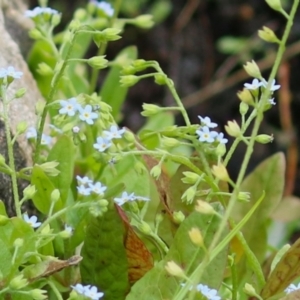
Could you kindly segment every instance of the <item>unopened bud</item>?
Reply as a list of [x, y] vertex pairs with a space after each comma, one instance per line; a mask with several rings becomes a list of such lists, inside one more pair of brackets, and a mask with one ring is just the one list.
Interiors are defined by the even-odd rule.
[[239, 126], [235, 120], [231, 121], [228, 121], [227, 125], [225, 125], [225, 129], [227, 133], [231, 136], [236, 137], [240, 136], [241, 132], [240, 126]]
[[144, 14], [146, 15], [141, 15], [135, 18], [132, 22], [132, 23], [138, 27], [145, 29], [147, 29], [151, 28], [154, 24], [153, 20], [153, 16], [149, 14]]
[[107, 67], [108, 65], [108, 60], [105, 59], [105, 56], [97, 56], [93, 57], [87, 60], [87, 63], [92, 67], [96, 69], [102, 69]]
[[270, 7], [274, 10], [278, 11], [282, 11], [282, 7], [281, 2], [280, 0], [265, 0]]
[[223, 143], [219, 143], [216, 149], [215, 150], [216, 155], [220, 157], [223, 157], [225, 155], [226, 151], [226, 145]]
[[26, 133], [25, 132], [27, 129], [28, 125], [26, 121], [21, 121], [21, 122], [17, 124], [17, 132], [20, 134]]
[[39, 166], [47, 175], [52, 176], [56, 176], [61, 172], [55, 168], [59, 165], [59, 163], [55, 161], [50, 161], [52, 162], [47, 162], [40, 165]]
[[150, 235], [152, 231], [151, 227], [145, 222], [142, 221], [142, 223], [138, 225], [138, 229], [144, 234], [146, 235]]
[[240, 114], [243, 115], [244, 115], [248, 112], [249, 106], [247, 103], [243, 102], [241, 102], [239, 108]]
[[161, 111], [161, 108], [159, 106], [152, 104], [145, 103], [141, 106], [143, 107], [143, 112], [142, 110], [141, 115], [146, 117], [150, 116], [155, 115]]
[[135, 135], [131, 132], [127, 130], [126, 130], [123, 135], [123, 137], [126, 141], [131, 143], [135, 142]]
[[161, 174], [161, 166], [159, 165], [157, 165], [153, 167], [150, 171], [150, 175], [156, 179], [157, 180]]
[[238, 201], [245, 202], [249, 202], [251, 197], [250, 198], [251, 194], [248, 192], [239, 192], [237, 198]]
[[37, 289], [33, 289], [29, 291], [29, 295], [31, 296], [33, 300], [41, 300], [48, 299], [47, 292], [46, 290]]
[[9, 221], [10, 220], [7, 216], [1, 215], [0, 216], [0, 226], [2, 226], [6, 225]]
[[60, 191], [58, 189], [54, 189], [51, 194], [50, 198], [51, 202], [55, 202], [54, 203], [58, 201], [60, 197]]
[[224, 181], [228, 182], [230, 180], [227, 170], [224, 165], [220, 163], [221, 164], [215, 165], [212, 167], [212, 172], [216, 178], [217, 178]]
[[250, 75], [252, 77], [260, 79], [262, 77], [258, 66], [253, 59], [251, 62], [248, 62], [243, 66], [248, 75]]
[[32, 199], [36, 192], [36, 188], [35, 185], [31, 185], [27, 186], [23, 191], [23, 194], [24, 198], [28, 199]]
[[191, 203], [193, 200], [196, 194], [197, 190], [195, 186], [192, 186], [190, 187], [186, 190], [182, 196], [182, 199], [186, 198], [187, 203]]
[[208, 203], [206, 201], [198, 200], [196, 206], [195, 205], [195, 210], [203, 214], [214, 214], [215, 212], [214, 208]]
[[19, 88], [15, 94], [15, 98], [20, 98], [24, 96], [26, 92], [26, 88], [20, 88], [20, 90]]
[[246, 283], [243, 290], [244, 290], [244, 291], [247, 295], [256, 297], [257, 295], [257, 294], [254, 287], [250, 284]]
[[203, 245], [203, 237], [200, 230], [198, 228], [194, 227], [193, 227], [188, 233], [191, 240], [193, 244], [198, 245], [196, 246], [202, 247]]
[[157, 83], [159, 85], [166, 85], [167, 83], [168, 77], [164, 74], [162, 74], [158, 73], [160, 74], [156, 74], [154, 75], [155, 83]]
[[10, 281], [9, 286], [12, 290], [18, 290], [23, 288], [27, 286], [28, 284], [28, 283], [27, 279], [24, 278], [22, 274], [20, 275], [19, 275], [14, 278]]
[[166, 264], [165, 268], [168, 273], [173, 276], [178, 277], [185, 278], [185, 274], [182, 268], [180, 268], [174, 261], [170, 261]]
[[24, 239], [18, 238], [14, 241], [14, 244], [13, 242], [14, 247], [18, 248], [23, 246], [24, 242]]
[[173, 212], [173, 219], [176, 224], [181, 224], [185, 219], [185, 215], [180, 211], [175, 212], [177, 211]]
[[197, 174], [193, 172], [188, 171], [184, 171], [186, 172], [183, 172], [183, 174], [185, 177], [181, 179], [183, 183], [191, 184], [195, 184], [199, 179], [201, 177]]
[[251, 93], [248, 89], [243, 89], [243, 90], [237, 93], [238, 98], [243, 102], [249, 105], [253, 105], [252, 106], [255, 104], [253, 100], [253, 97]]
[[280, 43], [280, 41], [275, 34], [271, 29], [265, 26], [264, 25], [263, 29], [258, 31], [258, 36], [263, 40], [267, 42], [274, 43]]
[[133, 75], [123, 75], [125, 76], [121, 76], [121, 78], [120, 82], [123, 87], [130, 87], [134, 85], [140, 80], [139, 76]]
[[261, 134], [259, 136], [258, 134], [255, 138], [255, 141], [262, 144], [265, 144], [273, 142], [274, 138], [273, 135]]
[[165, 137], [163, 137], [161, 141], [162, 146], [166, 148], [172, 148], [177, 147], [180, 143], [177, 139], [173, 138]]
[[43, 39], [43, 35], [42, 34], [38, 29], [34, 28], [29, 31], [29, 35], [32, 39], [37, 40], [41, 39], [42, 37]]
[[53, 69], [47, 64], [43, 62], [41, 63], [40, 64], [39, 62], [37, 71], [40, 75], [44, 76], [48, 76], [53, 75]]

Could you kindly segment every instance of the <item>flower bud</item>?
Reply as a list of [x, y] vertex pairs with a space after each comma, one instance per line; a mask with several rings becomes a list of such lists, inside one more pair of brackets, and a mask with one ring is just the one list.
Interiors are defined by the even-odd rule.
[[126, 141], [131, 143], [135, 142], [135, 135], [131, 132], [127, 130], [126, 130], [123, 135], [123, 137]]
[[270, 7], [274, 10], [278, 11], [282, 11], [282, 7], [281, 2], [280, 0], [265, 0]]
[[23, 195], [25, 199], [32, 199], [36, 192], [36, 189], [35, 185], [30, 185], [26, 187], [23, 191]]
[[185, 219], [185, 215], [180, 211], [174, 211], [172, 217], [173, 215], [173, 221], [177, 224], [181, 224]]
[[214, 208], [207, 202], [206, 201], [198, 200], [197, 199], [197, 203], [195, 207], [195, 210], [203, 214], [214, 214], [215, 212]]
[[216, 149], [215, 150], [216, 155], [220, 157], [223, 157], [225, 155], [226, 151], [226, 145], [223, 143], [219, 143]]
[[18, 238], [14, 241], [14, 244], [13, 242], [14, 247], [18, 248], [23, 246], [24, 242], [24, 239]]
[[44, 101], [40, 100], [38, 100], [35, 106], [35, 111], [37, 116], [41, 116], [44, 109], [45, 105]]
[[265, 26], [264, 25], [263, 29], [258, 31], [258, 36], [263, 40], [267, 42], [274, 43], [280, 43], [280, 41], [275, 34], [271, 29]]
[[76, 10], [74, 14], [74, 20], [71, 22], [76, 21], [79, 23], [79, 24], [78, 28], [80, 25], [80, 22], [77, 21], [85, 21], [87, 17], [87, 11], [85, 9], [81, 8], [80, 8]]
[[19, 88], [15, 94], [15, 98], [20, 98], [24, 96], [27, 90], [25, 89], [27, 88], [21, 88], [20, 90]]
[[67, 239], [71, 237], [72, 235], [72, 231], [66, 230], [64, 230], [60, 232], [59, 231], [58, 236], [61, 237], [63, 239]]
[[147, 117], [154, 115], [155, 115], [161, 111], [161, 108], [159, 106], [152, 104], [145, 103], [141, 106], [143, 107], [143, 112], [141, 112], [141, 115]]
[[54, 189], [51, 193], [50, 199], [52, 203], [53, 202], [56, 203], [60, 198], [60, 191], [58, 189]]
[[259, 136], [258, 134], [255, 138], [255, 141], [262, 144], [265, 144], [273, 142], [274, 138], [273, 135], [261, 134]]
[[53, 69], [47, 64], [43, 62], [41, 63], [40, 64], [39, 62], [37, 71], [40, 75], [44, 76], [48, 76], [53, 75]]
[[18, 290], [23, 288], [27, 286], [28, 285], [28, 281], [23, 276], [23, 274], [22, 274], [20, 275], [19, 275], [12, 279], [9, 284], [10, 289], [14, 290]]
[[87, 63], [92, 67], [96, 69], [102, 69], [107, 67], [108, 65], [108, 60], [105, 59], [105, 56], [97, 56], [93, 57], [87, 60]]
[[56, 176], [61, 172], [55, 168], [59, 165], [59, 163], [55, 161], [50, 161], [52, 162], [47, 162], [40, 165], [39, 166], [47, 175], [52, 176]]
[[168, 78], [165, 74], [161, 74], [159, 73], [154, 75], [155, 83], [159, 85], [166, 85], [167, 83]]
[[239, 192], [237, 198], [238, 201], [245, 202], [249, 202], [251, 197], [250, 198], [251, 194], [248, 192]]
[[159, 165], [157, 165], [153, 167], [150, 171], [150, 175], [156, 179], [157, 180], [161, 174], [161, 166]]
[[33, 300], [41, 300], [48, 299], [48, 296], [45, 294], [48, 293], [44, 290], [38, 289], [33, 289], [29, 291], [29, 295], [31, 296]]
[[182, 199], [186, 198], [187, 203], [191, 203], [193, 200], [196, 194], [197, 190], [195, 186], [192, 186], [188, 188], [184, 193], [181, 198]]
[[125, 76], [121, 76], [121, 78], [120, 82], [123, 87], [130, 87], [136, 84], [139, 80], [139, 76], [133, 75], [123, 75]]
[[235, 120], [231, 121], [228, 121], [227, 125], [225, 125], [225, 129], [227, 133], [231, 136], [236, 137], [240, 136], [241, 132], [240, 126], [239, 126]]
[[43, 38], [43, 34], [36, 28], [34, 28], [29, 31], [29, 35], [32, 39], [37, 40], [41, 39]]
[[180, 142], [176, 139], [175, 138], [163, 137], [161, 141], [162, 147], [167, 148], [172, 148], [176, 147], [180, 145]]
[[25, 121], [21, 121], [21, 122], [17, 124], [17, 130], [18, 134], [22, 134], [26, 132], [24, 131], [26, 131], [28, 126], [27, 127], [27, 122]]
[[61, 19], [61, 14], [54, 14], [51, 19], [51, 25], [54, 27], [58, 25], [60, 23]]
[[145, 222], [142, 221], [142, 223], [138, 225], [138, 229], [144, 234], [146, 235], [150, 235], [152, 231], [151, 227]]
[[215, 165], [212, 167], [212, 172], [216, 178], [220, 179], [220, 180], [228, 182], [230, 180], [227, 170], [224, 165], [220, 163], [221, 164]]
[[132, 62], [132, 67], [134, 67], [135, 71], [138, 72], [142, 71], [146, 68], [148, 67], [147, 61], [146, 61], [143, 59], [138, 59]]
[[174, 261], [170, 261], [166, 264], [165, 268], [168, 273], [173, 276], [178, 277], [185, 278], [185, 274], [182, 268], [180, 268]]
[[247, 103], [243, 102], [241, 102], [239, 108], [240, 114], [243, 115], [244, 115], [248, 112], [249, 106]]
[[119, 39], [122, 37], [118, 35], [121, 31], [120, 29], [114, 28], [108, 28], [102, 31], [98, 32], [97, 32], [93, 34], [93, 39], [98, 48], [99, 48], [102, 43], [106, 43], [110, 41], [114, 41]]
[[243, 89], [243, 90], [238, 92], [237, 95], [240, 100], [245, 103], [249, 105], [253, 105], [252, 106], [255, 104], [253, 100], [253, 97], [251, 93], [248, 89]]
[[194, 184], [199, 180], [200, 176], [197, 174], [193, 172], [188, 171], [184, 171], [186, 172], [183, 172], [183, 174], [185, 177], [181, 179], [183, 183], [190, 184]]
[[248, 62], [243, 66], [247, 74], [252, 77], [260, 79], [261, 78], [262, 78], [258, 65], [256, 64], [254, 60], [250, 61], [252, 62]]
[[188, 232], [188, 233], [191, 240], [193, 244], [195, 244], [197, 246], [202, 247], [204, 245], [203, 241], [203, 237], [200, 230], [198, 228], [194, 227]]
[[144, 14], [146, 15], [141, 15], [135, 18], [131, 23], [138, 27], [145, 29], [147, 29], [151, 28], [154, 24], [153, 20], [153, 16], [149, 14]]

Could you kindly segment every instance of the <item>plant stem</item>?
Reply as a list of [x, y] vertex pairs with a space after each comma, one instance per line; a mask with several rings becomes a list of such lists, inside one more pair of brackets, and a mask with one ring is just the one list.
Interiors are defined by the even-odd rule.
[[8, 102], [6, 91], [7, 93], [7, 87], [3, 85], [1, 85], [1, 95], [3, 103], [3, 116], [5, 127], [5, 133], [6, 137], [8, 154], [10, 173], [11, 178], [13, 195], [16, 213], [19, 218], [22, 218], [21, 208], [19, 202], [19, 197], [17, 179], [17, 173], [15, 167], [12, 139], [10, 130], [9, 111], [9, 100]]

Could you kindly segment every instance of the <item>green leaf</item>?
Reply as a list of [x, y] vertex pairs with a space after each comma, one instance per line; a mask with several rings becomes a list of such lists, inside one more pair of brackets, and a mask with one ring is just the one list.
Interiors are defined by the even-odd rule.
[[[242, 232], [249, 246], [260, 262], [264, 259], [267, 245], [267, 236], [265, 231], [266, 225], [268, 220], [280, 201], [282, 197], [284, 187], [285, 161], [282, 153], [277, 153], [264, 161], [250, 174], [246, 177], [241, 186], [241, 191], [251, 193], [251, 198], [250, 202], [237, 202], [235, 205], [231, 215], [236, 222], [240, 221], [252, 207], [263, 191], [265, 191], [265, 198], [249, 220], [246, 226], [242, 228]], [[239, 267], [240, 274], [244, 274], [246, 266], [244, 265]]]
[[[122, 87], [119, 82], [120, 78], [120, 72], [124, 64], [123, 62], [121, 66], [118, 64], [113, 65], [110, 70], [106, 77], [101, 89], [100, 94], [103, 101], [109, 104], [112, 108], [112, 115], [114, 119], [119, 120], [120, 118], [119, 113], [120, 115], [121, 107], [127, 94], [128, 88]], [[118, 55], [115, 60], [116, 61], [124, 62], [128, 64], [133, 60], [137, 59], [137, 48], [133, 45], [122, 50]]]
[[123, 300], [129, 288], [128, 269], [128, 265], [124, 243], [125, 230], [122, 221], [117, 212], [115, 207], [112, 202], [111, 205], [106, 213], [101, 217], [91, 219], [86, 231], [86, 236], [81, 253], [83, 259], [80, 265], [82, 283], [91, 284], [101, 287], [105, 295], [105, 299]]
[[[221, 222], [220, 218], [214, 215], [201, 215], [197, 212], [193, 212], [186, 218], [177, 231], [174, 240], [166, 257], [151, 270], [140, 280], [133, 286], [126, 300], [139, 300], [137, 299], [150, 300], [172, 299], [180, 288], [180, 284], [179, 280], [167, 274], [165, 270], [165, 266], [168, 261], [174, 261], [185, 270], [188, 277], [193, 272], [203, 260], [205, 253], [203, 249], [196, 246], [191, 242], [188, 232], [194, 227], [200, 229], [202, 233], [206, 247], [208, 248], [212, 241], [215, 233], [219, 227]], [[218, 289], [223, 279], [225, 269], [227, 260], [228, 247], [225, 247], [207, 267], [201, 279], [201, 283], [205, 284], [212, 288]], [[217, 212], [222, 213], [223, 210], [220, 204], [212, 204]], [[225, 237], [229, 231], [226, 226], [222, 234], [221, 239]]]
[[60, 164], [55, 168], [61, 172], [56, 176], [51, 178], [51, 180], [54, 185], [60, 192], [60, 197], [63, 204], [66, 202], [70, 188], [73, 178], [74, 163], [75, 149], [73, 142], [70, 137], [66, 136], [61, 136], [49, 153], [47, 161], [55, 161]]
[[[49, 211], [51, 203], [50, 198], [51, 200], [51, 194], [55, 187], [52, 182], [49, 178], [40, 167], [36, 165], [36, 166], [33, 167], [31, 180], [31, 184], [35, 185], [37, 191], [34, 196], [32, 200], [33, 200], [35, 206], [38, 210], [44, 214], [47, 214]], [[57, 211], [63, 208], [63, 205], [61, 200], [60, 199], [55, 203], [54, 210], [55, 211]]]
[[12, 256], [9, 250], [9, 246], [1, 239], [0, 240], [0, 269], [1, 275], [5, 278], [10, 274], [12, 263]]

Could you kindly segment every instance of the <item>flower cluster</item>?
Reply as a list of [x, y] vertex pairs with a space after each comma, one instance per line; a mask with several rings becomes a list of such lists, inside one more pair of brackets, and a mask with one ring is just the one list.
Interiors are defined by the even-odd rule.
[[211, 131], [210, 129], [218, 126], [217, 123], [211, 122], [210, 118], [209, 117], [205, 117], [197, 116], [200, 120], [201, 124], [201, 126], [196, 132], [199, 138], [197, 139], [201, 142], [214, 143], [215, 141], [222, 144], [226, 144], [228, 141], [228, 139], [224, 138], [224, 134], [221, 132], [219, 133], [215, 131]]
[[[254, 91], [259, 89], [262, 87], [267, 89], [268, 83], [265, 79], [261, 80], [261, 81], [255, 78], [256, 79], [253, 79], [252, 83], [245, 83], [244, 85], [245, 89], [252, 91]], [[274, 78], [271, 84], [270, 88], [271, 94], [280, 88], [280, 85], [277, 85], [275, 80]], [[275, 105], [276, 104], [274, 100], [274, 98], [272, 98], [268, 100], [271, 105]]]
[[26, 212], [23, 216], [24, 221], [30, 225], [30, 226], [34, 228], [38, 228], [41, 224], [41, 222], [36, 221], [38, 220], [37, 216], [34, 215], [32, 216], [30, 218]]
[[112, 4], [103, 1], [99, 2], [96, 0], [91, 0], [90, 2], [96, 5], [98, 9], [99, 9], [107, 15], [107, 16], [112, 17], [114, 13], [114, 8], [110, 5]]
[[71, 117], [73, 116], [77, 113], [79, 113], [79, 119], [86, 123], [90, 125], [94, 124], [94, 119], [98, 119], [98, 115], [95, 111], [94, 113], [91, 105], [87, 105], [83, 107], [78, 103], [76, 98], [74, 98], [74, 97], [67, 100], [62, 100], [59, 102], [61, 107], [59, 110], [59, 114], [63, 115], [67, 115]]
[[102, 184], [101, 182], [97, 182], [93, 183], [93, 181], [89, 178], [86, 176], [83, 177], [77, 176], [76, 177], [78, 184], [77, 189], [79, 194], [86, 196], [93, 194], [103, 196], [105, 191], [106, 191], [107, 187], [103, 185]]
[[20, 79], [22, 77], [23, 73], [24, 72], [17, 71], [13, 68], [15, 67], [10, 66], [9, 67], [5, 69], [6, 68], [1, 68], [0, 71], [0, 79], [3, 78], [3, 79], [9, 77], [13, 79]]
[[[37, 137], [37, 132], [35, 128], [33, 127], [29, 127], [27, 130], [26, 134], [26, 138], [29, 139], [36, 139]], [[52, 138], [49, 136], [45, 134], [42, 134], [41, 144], [44, 145], [50, 145], [52, 141]]]
[[151, 199], [144, 197], [140, 196], [136, 196], [134, 193], [128, 194], [127, 192], [123, 192], [121, 197], [119, 198], [114, 198], [114, 202], [118, 205], [121, 206], [125, 203], [127, 202], [131, 202], [137, 200], [145, 201], [149, 201]]
[[46, 7], [38, 7], [40, 6], [36, 7], [32, 10], [28, 10], [25, 12], [25, 16], [29, 18], [34, 18], [40, 15], [46, 14], [51, 15], [59, 14], [57, 10]]
[[79, 294], [89, 298], [93, 300], [97, 300], [101, 299], [104, 295], [104, 293], [98, 291], [96, 286], [87, 285], [85, 286], [81, 284], [76, 284], [75, 286], [71, 286], [73, 289], [74, 290]]
[[[209, 300], [221, 300], [221, 298], [222, 297], [218, 296], [218, 291], [214, 289], [209, 288], [207, 285], [199, 284], [196, 287], [197, 291], [199, 292]], [[180, 284], [183, 286], [186, 284]]]
[[94, 148], [98, 150], [99, 152], [103, 152], [107, 149], [112, 145], [112, 140], [115, 139], [120, 139], [125, 132], [125, 128], [119, 129], [116, 125], [112, 125], [109, 130], [107, 130], [103, 131], [103, 136], [97, 138], [97, 142], [94, 144]]

